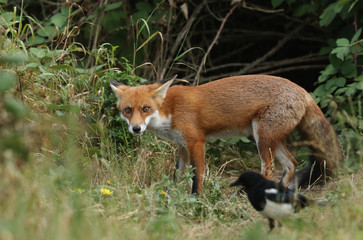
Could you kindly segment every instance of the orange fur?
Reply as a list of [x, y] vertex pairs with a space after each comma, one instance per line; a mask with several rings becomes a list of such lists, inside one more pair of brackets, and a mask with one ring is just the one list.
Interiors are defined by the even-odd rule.
[[[317, 157], [319, 164], [326, 161], [330, 172], [334, 174], [338, 163], [341, 159], [341, 153], [338, 142], [330, 124], [312, 98], [304, 89], [286, 79], [263, 75], [246, 75], [226, 78], [195, 87], [175, 86], [169, 88], [171, 81], [163, 85], [157, 84], [135, 87], [129, 87], [122, 85], [111, 85], [118, 99], [117, 106], [123, 117], [129, 124], [129, 130], [136, 135], [142, 134], [146, 127], [160, 136], [173, 141], [179, 145], [179, 169], [182, 162], [191, 164], [195, 169], [195, 175], [192, 192], [200, 194], [202, 189], [205, 155], [204, 151], [206, 139], [214, 137], [251, 135], [255, 138], [262, 164], [261, 169], [263, 175], [267, 178], [272, 178], [271, 163], [277, 156], [284, 169], [283, 184], [288, 185], [292, 180], [297, 166], [297, 162], [287, 149], [285, 143], [285, 137], [297, 127], [307, 136], [308, 141], [312, 141], [312, 146], [321, 156]], [[132, 108], [132, 114], [125, 113], [126, 108]], [[318, 135], [309, 128], [318, 128]], [[136, 132], [140, 129], [134, 126], [141, 126], [141, 131]], [[317, 143], [320, 147], [315, 147]], [[331, 148], [328, 152], [326, 148]]]

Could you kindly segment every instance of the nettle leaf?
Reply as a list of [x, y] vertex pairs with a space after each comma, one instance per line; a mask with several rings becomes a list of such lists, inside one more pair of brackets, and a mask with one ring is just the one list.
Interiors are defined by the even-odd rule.
[[54, 25], [60, 28], [64, 26], [67, 22], [68, 16], [66, 15], [61, 14], [63, 13], [58, 13], [54, 15], [53, 15], [50, 20]]
[[29, 50], [32, 54], [38, 58], [43, 58], [45, 57], [47, 52], [46, 51], [45, 49], [41, 48], [30, 48]]
[[46, 26], [41, 28], [37, 31], [37, 34], [42, 37], [51, 37], [53, 33], [53, 27], [51, 26]]
[[0, 25], [4, 25], [11, 24], [13, 20], [13, 12], [3, 12], [0, 16], [1, 16], [0, 19]]
[[8, 91], [9, 90], [13, 87], [16, 80], [16, 75], [14, 73], [7, 71], [0, 71], [0, 80], [1, 78], [0, 85], [0, 92]]

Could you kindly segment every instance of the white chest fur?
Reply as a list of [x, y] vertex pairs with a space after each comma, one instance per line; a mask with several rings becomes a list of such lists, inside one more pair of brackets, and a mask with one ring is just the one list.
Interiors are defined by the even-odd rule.
[[160, 116], [159, 112], [155, 111], [152, 115], [148, 116], [147, 122], [149, 122], [148, 125], [148, 129], [155, 134], [160, 137], [164, 139], [172, 141], [183, 146], [186, 146], [185, 141], [180, 131], [171, 128], [172, 118], [171, 114], [167, 117], [164, 117]]

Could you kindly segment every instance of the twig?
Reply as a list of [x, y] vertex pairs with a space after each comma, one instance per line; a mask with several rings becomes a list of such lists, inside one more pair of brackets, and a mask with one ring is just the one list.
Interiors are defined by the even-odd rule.
[[[294, 71], [298, 70], [317, 69], [323, 69], [327, 66], [322, 64], [320, 65], [311, 65], [295, 66], [283, 68], [281, 68], [274, 70], [263, 72], [258, 72], [259, 75], [260, 74], [269, 74], [271, 75], [286, 72]], [[235, 72], [230, 72], [217, 75], [214, 75], [210, 77], [203, 78], [203, 79], [204, 80], [199, 83], [203, 83], [211, 81], [225, 77], [234, 76], [239, 74], [239, 71]], [[257, 72], [253, 71], [250, 72], [256, 74]], [[185, 77], [185, 79], [188, 79], [188, 77]]]
[[202, 69], [207, 57], [209, 54], [211, 50], [217, 41], [225, 24], [227, 20], [237, 7], [240, 4], [235, 4], [230, 10], [227, 14], [223, 20], [217, 33], [204, 56], [202, 61], [200, 65], [199, 66], [197, 73], [194, 79], [193, 85], [197, 85], [199, 81], [200, 75], [200, 71], [201, 73]]
[[172, 61], [178, 49], [185, 36], [188, 32], [191, 26], [195, 20], [200, 11], [203, 7], [204, 5], [204, 1], [198, 5], [195, 9], [191, 16], [189, 18], [187, 23], [183, 29], [180, 32], [176, 40], [175, 41], [173, 46], [168, 54], [170, 56], [166, 61], [160, 75], [160, 79], [163, 79], [165, 75], [168, 68], [169, 68]]
[[249, 7], [245, 1], [242, 2], [242, 7], [246, 9], [260, 12], [272, 14], [273, 13], [279, 13], [284, 11], [284, 9], [275, 9], [277, 10], [266, 9], [253, 4], [249, 4], [251, 5]]
[[261, 74], [271, 74], [269, 75], [277, 74], [283, 72], [287, 72], [299, 70], [315, 69], [319, 69], [323, 70], [326, 66], [326, 64], [321, 64], [319, 65], [310, 65], [296, 66], [284, 68], [273, 70], [265, 72], [261, 72]]
[[102, 1], [103, 0], [98, 0], [95, 6], [89, 11], [88, 12], [86, 16], [80, 21], [77, 23], [77, 27], [79, 27], [88, 19], [90, 15], [92, 15], [95, 10], [99, 7]]
[[248, 65], [248, 66], [245, 67], [238, 72], [238, 75], [240, 75], [244, 74], [248, 72], [256, 66], [262, 62], [263, 62], [274, 54], [287, 43], [290, 39], [294, 38], [297, 34], [304, 26], [304, 23], [296, 28], [287, 35], [277, 43], [275, 47], [274, 47], [264, 55]]

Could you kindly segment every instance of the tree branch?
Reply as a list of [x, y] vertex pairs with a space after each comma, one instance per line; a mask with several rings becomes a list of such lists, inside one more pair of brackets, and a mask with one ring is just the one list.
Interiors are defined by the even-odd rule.
[[294, 38], [299, 31], [304, 27], [304, 23], [296, 28], [288, 34], [275, 45], [277, 46], [274, 47], [264, 55], [248, 65], [239, 71], [237, 74], [240, 75], [248, 73], [249, 71], [259, 64], [263, 62], [274, 54], [287, 43], [290, 39]]
[[225, 24], [227, 20], [237, 7], [240, 4], [235, 4], [230, 10], [225, 17], [222, 22], [218, 31], [216, 35], [205, 54], [201, 63], [199, 66], [197, 73], [194, 79], [193, 85], [194, 85], [198, 84], [200, 76], [200, 71], [201, 73], [202, 69], [207, 57], [209, 54], [211, 50], [217, 41]]
[[171, 63], [177, 51], [180, 47], [180, 45], [185, 36], [188, 32], [191, 26], [195, 20], [197, 16], [203, 7], [204, 5], [204, 1], [198, 5], [195, 9], [191, 16], [189, 18], [186, 25], [185, 26], [180, 32], [174, 43], [174, 44], [170, 51], [169, 56], [166, 61], [159, 77], [159, 80], [164, 78], [166, 73], [167, 69], [169, 69]]

